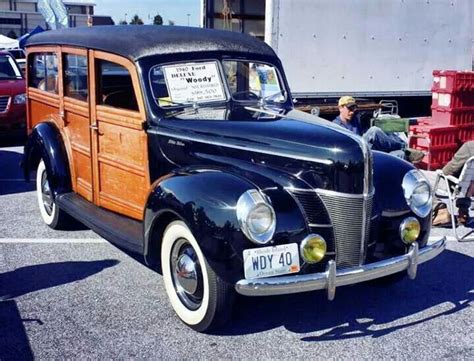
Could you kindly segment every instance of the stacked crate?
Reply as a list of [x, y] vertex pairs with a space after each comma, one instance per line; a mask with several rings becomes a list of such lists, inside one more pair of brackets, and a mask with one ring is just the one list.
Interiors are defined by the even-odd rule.
[[413, 136], [410, 143], [411, 147], [425, 151], [427, 155], [420, 164], [420, 168], [433, 170], [443, 167], [452, 157], [461, 144], [474, 139], [474, 71], [443, 71], [435, 70], [433, 74], [434, 78], [432, 90], [432, 117], [419, 118], [418, 125], [409, 128]]

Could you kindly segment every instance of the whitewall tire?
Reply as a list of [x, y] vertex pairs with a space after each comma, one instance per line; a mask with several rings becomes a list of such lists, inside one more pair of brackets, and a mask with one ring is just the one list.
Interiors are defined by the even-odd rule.
[[186, 324], [198, 331], [203, 332], [216, 327], [227, 321], [231, 314], [233, 299], [233, 290], [231, 286], [223, 281], [209, 266], [202, 252], [198, 243], [185, 223], [181, 221], [173, 221], [166, 228], [163, 236], [161, 248], [161, 263], [165, 288], [172, 306], [178, 317]]
[[41, 216], [44, 222], [50, 227], [54, 229], [61, 229], [67, 227], [69, 217], [64, 211], [60, 210], [55, 201], [54, 196], [49, 181], [45, 165], [43, 160], [41, 160], [37, 168], [36, 181], [37, 198]]

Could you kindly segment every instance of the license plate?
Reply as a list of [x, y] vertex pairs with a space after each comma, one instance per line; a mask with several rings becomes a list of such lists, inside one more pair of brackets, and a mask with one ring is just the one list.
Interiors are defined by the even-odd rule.
[[243, 251], [244, 267], [245, 279], [251, 279], [274, 276], [299, 272], [300, 267], [298, 247], [296, 243], [292, 243], [273, 247], [267, 247], [251, 249], [247, 249]]

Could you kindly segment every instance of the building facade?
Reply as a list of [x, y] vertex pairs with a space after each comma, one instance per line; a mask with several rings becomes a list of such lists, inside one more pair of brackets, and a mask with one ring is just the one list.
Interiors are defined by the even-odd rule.
[[[38, 0], [0, 0], [0, 34], [13, 38], [19, 37], [32, 30], [39, 25], [44, 29], [50, 29], [41, 13], [38, 10]], [[105, 16], [95, 16], [94, 13], [95, 2], [88, 0], [78, 0], [68, 1], [64, 0], [63, 2], [68, 12], [69, 22], [69, 27], [87, 26], [89, 18], [93, 25], [108, 25], [113, 24], [111, 17]]]

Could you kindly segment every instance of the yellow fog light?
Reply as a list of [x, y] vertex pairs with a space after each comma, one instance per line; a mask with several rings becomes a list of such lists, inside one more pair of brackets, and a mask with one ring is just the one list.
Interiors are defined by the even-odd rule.
[[412, 217], [411, 217], [404, 219], [400, 226], [400, 236], [403, 242], [407, 244], [411, 244], [417, 240], [419, 236], [421, 231], [421, 227], [419, 222], [416, 218]]
[[320, 235], [314, 234], [310, 234], [303, 240], [300, 246], [300, 251], [301, 255], [305, 262], [310, 263], [317, 263], [323, 259], [325, 255], [327, 250], [327, 246], [325, 241]]

